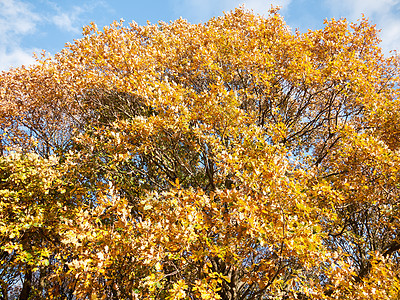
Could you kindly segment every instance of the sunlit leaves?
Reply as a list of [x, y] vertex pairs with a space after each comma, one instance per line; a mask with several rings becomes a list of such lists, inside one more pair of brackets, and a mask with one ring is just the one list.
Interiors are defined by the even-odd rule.
[[275, 8], [265, 19], [241, 8], [202, 24], [190, 24], [185, 20], [142, 26], [117, 22], [101, 29], [92, 24], [84, 28], [82, 37], [51, 58], [40, 60], [36, 66], [11, 70], [0, 75], [1, 184], [0, 195], [0, 279], [5, 277], [6, 289], [16, 284], [15, 278], [24, 278], [23, 287], [34, 286], [35, 297], [90, 299], [387, 299], [398, 297], [399, 198], [399, 62], [396, 56], [385, 58], [378, 45], [377, 30], [364, 19], [351, 25], [344, 19], [326, 21], [323, 29], [303, 33], [291, 32]]

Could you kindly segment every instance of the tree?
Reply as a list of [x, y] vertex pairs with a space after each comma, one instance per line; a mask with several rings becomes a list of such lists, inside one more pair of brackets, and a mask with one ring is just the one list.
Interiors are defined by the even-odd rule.
[[399, 60], [397, 55], [385, 57], [380, 48], [376, 29], [364, 19], [352, 24], [343, 19], [326, 21], [323, 29], [305, 33], [291, 32], [274, 8], [266, 19], [243, 9], [238, 9], [205, 23], [193, 25], [182, 19], [166, 24], [139, 26], [132, 22], [128, 27], [116, 22], [101, 31], [93, 24], [85, 28], [83, 38], [70, 44], [52, 58], [39, 59], [37, 65], [3, 72], [0, 79], [2, 145], [0, 195], [1, 233], [0, 276], [2, 297], [6, 299], [12, 289], [20, 289], [18, 298], [97, 299], [323, 299], [397, 299], [399, 295], [399, 147], [400, 143]]

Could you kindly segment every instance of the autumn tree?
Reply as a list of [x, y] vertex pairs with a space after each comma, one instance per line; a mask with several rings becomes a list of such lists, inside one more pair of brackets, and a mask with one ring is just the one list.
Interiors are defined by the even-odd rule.
[[242, 9], [237, 9], [205, 23], [193, 25], [182, 19], [170, 23], [142, 26], [132, 23], [128, 26], [116, 22], [100, 30], [93, 24], [84, 28], [83, 36], [51, 58], [41, 58], [35, 66], [17, 68], [2, 73], [0, 80], [2, 148], [0, 184], [0, 276], [1, 296], [6, 300], [15, 291], [19, 299], [247, 299], [397, 299], [400, 295], [399, 263], [399, 151], [400, 141], [399, 60], [397, 55], [385, 56], [379, 46], [378, 30], [364, 18], [352, 24], [343, 19], [326, 21], [323, 29], [303, 33], [291, 31], [274, 8], [266, 18]]

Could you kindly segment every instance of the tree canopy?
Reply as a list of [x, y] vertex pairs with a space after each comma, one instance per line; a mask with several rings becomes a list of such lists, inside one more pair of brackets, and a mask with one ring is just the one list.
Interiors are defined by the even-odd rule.
[[400, 184], [400, 131], [399, 56], [382, 54], [377, 28], [362, 17], [356, 24], [342, 19], [325, 21], [323, 29], [302, 33], [290, 30], [276, 8], [266, 18], [240, 8], [200, 24], [190, 24], [185, 20], [141, 26], [116, 22], [99, 30], [94, 23], [84, 28], [83, 36], [52, 57], [40, 57], [36, 65], [8, 70], [0, 74], [0, 299], [223, 299], [398, 299], [400, 295]]

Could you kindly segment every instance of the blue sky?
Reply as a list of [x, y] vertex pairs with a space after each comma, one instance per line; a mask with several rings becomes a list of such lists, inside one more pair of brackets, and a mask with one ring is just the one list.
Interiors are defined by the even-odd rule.
[[125, 19], [126, 25], [133, 20], [140, 25], [145, 25], [147, 21], [154, 23], [160, 20], [167, 22], [183, 17], [193, 23], [203, 22], [214, 16], [221, 15], [223, 11], [228, 11], [243, 4], [247, 8], [252, 9], [257, 13], [266, 15], [271, 4], [281, 6], [281, 13], [289, 26], [293, 29], [298, 28], [303, 32], [309, 29], [318, 29], [323, 27], [323, 20], [332, 17], [339, 18], [344, 17], [351, 21], [355, 21], [360, 18], [363, 13], [382, 30], [380, 37], [383, 41], [381, 45], [387, 54], [391, 50], [400, 50], [400, 0], [268, 0], [141, 0], [33, 0], [0, 0], [0, 70], [4, 70], [33, 62], [32, 52], [40, 53], [42, 49], [52, 54], [61, 50], [65, 44], [81, 37], [81, 27], [93, 21], [100, 27], [111, 24], [113, 20]]

